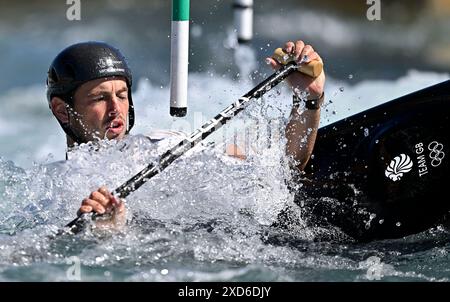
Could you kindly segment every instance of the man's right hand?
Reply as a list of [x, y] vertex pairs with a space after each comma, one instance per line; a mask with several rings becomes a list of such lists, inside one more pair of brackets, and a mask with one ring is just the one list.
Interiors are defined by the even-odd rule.
[[105, 229], [118, 229], [122, 227], [126, 224], [126, 209], [125, 205], [123, 201], [113, 196], [107, 188], [103, 186], [96, 191], [92, 192], [89, 197], [83, 200], [80, 209], [78, 210], [78, 214], [90, 213], [93, 212], [101, 215], [104, 214], [111, 214], [111, 217], [107, 219], [102, 219], [95, 222], [96, 226]]

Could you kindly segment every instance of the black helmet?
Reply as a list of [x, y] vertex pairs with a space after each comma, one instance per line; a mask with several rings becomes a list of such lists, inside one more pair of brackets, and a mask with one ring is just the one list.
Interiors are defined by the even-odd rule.
[[[100, 42], [84, 42], [70, 46], [57, 55], [49, 68], [47, 80], [47, 97], [49, 104], [52, 98], [56, 96], [65, 101], [68, 105], [72, 106], [74, 93], [78, 87], [87, 82], [96, 79], [115, 76], [120, 76], [125, 78], [127, 83], [128, 89], [129, 110], [127, 134], [131, 130], [134, 125], [134, 110], [131, 93], [132, 79], [131, 71], [127, 64], [126, 60], [119, 50], [106, 43]], [[74, 141], [80, 143], [82, 142], [67, 125], [60, 123], [63, 129]]]

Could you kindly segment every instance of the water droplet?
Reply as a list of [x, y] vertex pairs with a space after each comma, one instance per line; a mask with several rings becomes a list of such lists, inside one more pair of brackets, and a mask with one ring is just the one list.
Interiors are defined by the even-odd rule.
[[399, 223], [398, 221], [396, 224], [397, 227], [400, 227], [401, 225], [400, 221]]
[[383, 224], [384, 223], [384, 219], [380, 219], [379, 222], [379, 224]]
[[348, 77], [349, 79], [353, 79], [353, 75], [351, 73]]
[[339, 90], [342, 92], [344, 92], [345, 88], [344, 87], [340, 87]]
[[202, 36], [203, 32], [203, 30], [201, 26], [197, 25], [193, 25], [191, 29], [191, 34], [194, 38], [198, 38]]
[[166, 269], [162, 269], [164, 270], [161, 270], [161, 274], [164, 275], [166, 275], [170, 272]]

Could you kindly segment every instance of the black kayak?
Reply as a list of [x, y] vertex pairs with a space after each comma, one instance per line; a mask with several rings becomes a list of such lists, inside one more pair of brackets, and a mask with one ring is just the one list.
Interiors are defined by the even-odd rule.
[[450, 210], [449, 194], [447, 176], [449, 172], [449, 154], [450, 84], [449, 80], [388, 102], [319, 129], [312, 157], [305, 170], [306, 174], [298, 180], [303, 186], [297, 191], [296, 203], [304, 208], [302, 212], [308, 215], [310, 222], [333, 224], [352, 237], [360, 241], [367, 241], [379, 239], [398, 238], [426, 230], [444, 221]]

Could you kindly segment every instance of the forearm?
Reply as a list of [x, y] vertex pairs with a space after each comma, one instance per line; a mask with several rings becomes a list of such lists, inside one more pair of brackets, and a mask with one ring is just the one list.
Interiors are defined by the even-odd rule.
[[[323, 71], [313, 77], [300, 72], [294, 72], [287, 78], [287, 82], [294, 92], [294, 106], [291, 112], [290, 119], [285, 129], [285, 135], [287, 139], [286, 152], [288, 156], [292, 159], [292, 167], [296, 167], [299, 171], [303, 171], [307, 164], [313, 151], [319, 125], [320, 117], [320, 107], [324, 100], [325, 71]], [[286, 56], [300, 65], [309, 64], [310, 62], [317, 61], [324, 64], [321, 58], [311, 45], [307, 45], [301, 40], [297, 40], [295, 43], [291, 41], [287, 42], [282, 50]], [[267, 62], [275, 69], [280, 68], [283, 63], [273, 58], [267, 58]], [[300, 111], [298, 105], [302, 102], [301, 97], [308, 97], [304, 102], [305, 108]], [[282, 61], [287, 61], [284, 57]]]
[[294, 107], [291, 111], [290, 118], [285, 130], [285, 135], [287, 140], [286, 149], [286, 153], [293, 161], [293, 167], [295, 167], [301, 171], [303, 171], [310, 158], [313, 151], [320, 120], [320, 108], [315, 110], [302, 109], [299, 113], [298, 107]]

